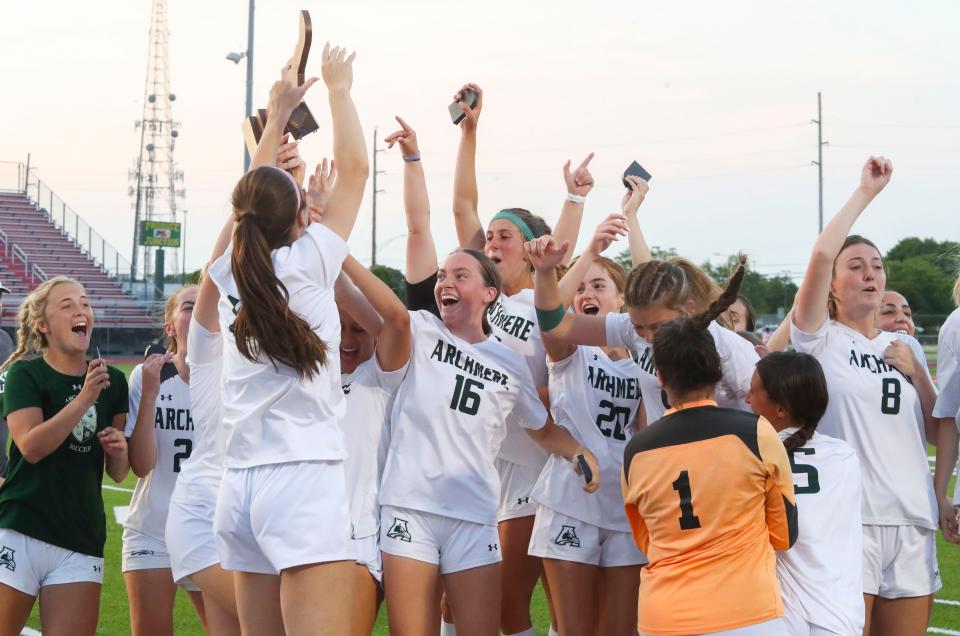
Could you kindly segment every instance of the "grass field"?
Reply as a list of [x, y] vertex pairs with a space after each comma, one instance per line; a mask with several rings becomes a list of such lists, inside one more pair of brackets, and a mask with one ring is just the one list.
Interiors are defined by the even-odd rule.
[[[103, 495], [107, 520], [107, 541], [105, 549], [104, 585], [101, 598], [100, 619], [97, 634], [105, 636], [116, 636], [130, 634], [130, 628], [126, 592], [120, 569], [120, 558], [122, 527], [116, 523], [113, 512], [114, 507], [128, 505], [136, 479], [132, 474], [122, 483], [114, 484], [105, 476]], [[944, 588], [938, 593], [928, 633], [960, 636], [960, 547], [945, 543], [938, 534], [938, 559]], [[189, 601], [183, 592], [179, 592], [175, 608], [175, 634], [187, 636], [199, 636], [204, 633]], [[538, 635], [546, 635], [549, 628], [549, 616], [546, 603], [542, 590], [538, 588], [531, 610]], [[385, 612], [382, 610], [374, 632], [378, 636], [388, 635]], [[34, 630], [40, 629], [38, 612], [36, 606], [27, 625]], [[116, 365], [129, 374], [132, 365]]]

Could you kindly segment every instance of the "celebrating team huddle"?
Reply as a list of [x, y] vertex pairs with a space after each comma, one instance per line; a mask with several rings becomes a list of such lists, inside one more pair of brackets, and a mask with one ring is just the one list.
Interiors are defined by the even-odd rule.
[[[354, 54], [326, 46], [321, 64], [332, 118], [333, 162], [323, 161], [304, 189], [305, 164], [283, 127], [317, 78], [300, 83], [290, 62], [270, 91], [267, 121], [249, 169], [232, 192], [232, 212], [215, 241], [200, 282], [170, 296], [164, 318], [167, 352], [151, 354], [126, 378], [99, 358], [87, 359], [95, 317], [79, 282], [55, 277], [34, 290], [20, 308], [17, 349], [4, 364], [3, 406], [13, 442], [0, 498], [0, 636], [20, 633], [38, 596], [44, 633], [95, 634], [104, 564], [103, 470], [116, 482], [132, 471], [139, 477], [125, 524], [121, 562], [134, 634], [172, 634], [176, 588], [185, 588], [207, 634], [370, 634], [384, 600], [390, 634], [535, 635], [529, 608], [538, 580], [548, 595], [553, 633], [619, 635], [832, 635], [925, 633], [934, 592], [940, 588], [934, 532], [958, 542], [956, 515], [945, 491], [957, 457], [960, 398], [956, 311], [942, 333], [939, 397], [916, 339], [878, 328], [886, 278], [877, 246], [850, 231], [858, 217], [889, 182], [894, 166], [882, 156], [867, 159], [855, 192], [818, 237], [793, 308], [770, 343], [759, 348], [735, 331], [730, 309], [738, 302], [746, 256], [723, 289], [687, 259], [654, 260], [639, 222], [650, 175], [627, 174], [621, 210], [605, 217], [577, 258], [575, 246], [593, 180], [589, 155], [578, 167], [563, 166], [567, 193], [552, 229], [544, 219], [522, 208], [504, 208], [482, 226], [475, 163], [483, 90], [466, 84], [454, 98], [462, 111], [452, 205], [459, 247], [439, 257], [431, 232], [428, 190], [416, 133], [404, 120], [386, 142], [402, 152], [407, 241], [405, 302], [349, 253], [348, 245], [369, 172], [360, 122], [351, 95]], [[628, 271], [602, 254], [622, 236], [628, 239], [633, 268]], [[936, 481], [927, 464], [926, 443], [939, 445]]]

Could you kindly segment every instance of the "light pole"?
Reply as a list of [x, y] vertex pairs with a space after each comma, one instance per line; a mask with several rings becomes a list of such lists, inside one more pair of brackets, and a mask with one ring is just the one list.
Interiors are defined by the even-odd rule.
[[[236, 64], [245, 58], [247, 59], [246, 70], [245, 117], [250, 117], [252, 113], [253, 69], [254, 33], [254, 24], [255, 4], [254, 0], [249, 0], [247, 50], [242, 52], [231, 52], [227, 54], [226, 59]], [[250, 155], [244, 143], [244, 172], [248, 171], [250, 160]]]

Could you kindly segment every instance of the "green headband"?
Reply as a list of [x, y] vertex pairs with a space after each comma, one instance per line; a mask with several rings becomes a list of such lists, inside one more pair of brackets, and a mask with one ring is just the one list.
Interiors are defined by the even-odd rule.
[[491, 222], [500, 219], [507, 220], [517, 226], [528, 242], [534, 240], [536, 237], [525, 221], [524, 221], [517, 215], [508, 211], [501, 211], [494, 216]]

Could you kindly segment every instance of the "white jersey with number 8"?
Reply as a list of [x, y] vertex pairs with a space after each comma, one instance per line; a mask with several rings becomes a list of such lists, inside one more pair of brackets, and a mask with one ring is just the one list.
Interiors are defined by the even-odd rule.
[[538, 396], [528, 368], [522, 357], [491, 337], [479, 343], [469, 343], [452, 334], [441, 320], [427, 311], [411, 312], [412, 351], [407, 374], [396, 395], [391, 416], [391, 440], [381, 484], [381, 504], [426, 512], [480, 524], [496, 525], [500, 483], [494, 461], [505, 433], [504, 428], [513, 422], [524, 428], [538, 429], [546, 424], [547, 414]]
[[884, 361], [884, 352], [893, 341], [906, 339], [904, 335], [882, 332], [871, 339], [836, 321], [828, 320], [816, 332], [808, 333], [791, 324], [791, 337], [797, 351], [813, 354], [822, 365], [829, 391], [828, 408], [818, 427], [823, 434], [844, 440], [858, 453], [863, 481], [862, 522], [868, 525], [913, 525], [936, 530], [938, 514], [925, 447], [922, 437], [922, 415], [919, 397], [913, 385], [901, 372]]

